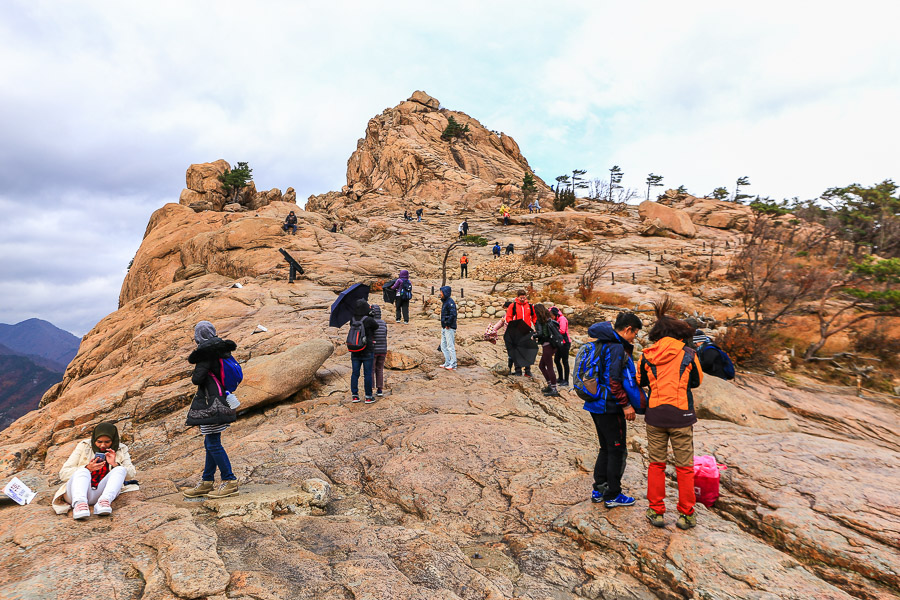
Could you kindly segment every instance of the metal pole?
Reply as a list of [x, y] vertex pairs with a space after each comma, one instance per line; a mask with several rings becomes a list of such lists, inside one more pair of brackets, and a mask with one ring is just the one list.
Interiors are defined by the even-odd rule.
[[614, 272], [611, 272], [611, 279], [612, 285], [615, 285], [615, 276]]
[[634, 271], [632, 274], [632, 281], [634, 282], [636, 281], [636, 277]]
[[464, 298], [464, 292], [463, 288], [460, 288], [460, 297], [463, 298]]
[[659, 270], [657, 265], [656, 269], [656, 273], [657, 277], [659, 274]]
[[431, 288], [431, 295], [434, 295], [435, 291], [435, 289], [433, 285]]

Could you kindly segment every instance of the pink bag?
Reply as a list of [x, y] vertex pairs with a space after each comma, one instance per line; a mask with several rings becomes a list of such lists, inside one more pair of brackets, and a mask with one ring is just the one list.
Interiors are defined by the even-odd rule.
[[708, 508], [713, 506], [719, 496], [720, 478], [720, 471], [728, 468], [725, 465], [717, 463], [713, 456], [705, 455], [703, 456], [694, 456], [694, 483], [695, 493], [697, 500]]

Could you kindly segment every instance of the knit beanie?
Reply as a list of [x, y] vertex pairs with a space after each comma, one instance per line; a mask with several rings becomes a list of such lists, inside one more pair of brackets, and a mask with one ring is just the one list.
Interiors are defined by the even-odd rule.
[[203, 320], [197, 323], [194, 330], [194, 337], [195, 341], [198, 345], [211, 340], [217, 337], [216, 329], [211, 322]]

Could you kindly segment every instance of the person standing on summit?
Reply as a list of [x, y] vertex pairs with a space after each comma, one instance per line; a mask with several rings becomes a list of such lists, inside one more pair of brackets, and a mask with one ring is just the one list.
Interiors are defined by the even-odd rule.
[[440, 346], [445, 358], [444, 366], [441, 367], [448, 370], [455, 370], [457, 367], [457, 359], [455, 347], [455, 337], [457, 326], [457, 308], [455, 302], [451, 296], [451, 290], [450, 286], [444, 286], [440, 288], [440, 297], [442, 302], [441, 313], [441, 342]]
[[409, 271], [404, 269], [400, 271], [398, 278], [391, 287], [396, 293], [395, 305], [396, 307], [396, 316], [395, 321], [399, 323], [401, 319], [406, 323], [409, 323], [409, 304], [412, 297], [412, 285], [409, 278]]

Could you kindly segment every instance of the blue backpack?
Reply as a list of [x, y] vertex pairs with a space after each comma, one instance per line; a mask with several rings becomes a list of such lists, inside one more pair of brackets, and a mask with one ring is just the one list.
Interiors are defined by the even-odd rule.
[[[606, 410], [609, 393], [609, 385], [610, 375], [609, 366], [604, 359], [606, 355], [606, 345], [602, 343], [598, 349], [596, 344], [592, 342], [583, 345], [576, 355], [573, 373], [573, 387], [581, 398], [596, 407], [603, 406]], [[631, 405], [639, 414], [644, 414], [644, 409], [641, 403], [642, 392], [637, 382], [636, 373], [633, 361], [626, 359], [622, 372], [622, 383]]]
[[408, 300], [412, 298], [412, 285], [408, 279], [404, 280], [399, 289], [397, 294], [397, 298], [403, 300]]
[[721, 357], [724, 371], [726, 376], [726, 380], [730, 380], [734, 379], [736, 373], [734, 364], [726, 352], [713, 343], [709, 342], [702, 345], [699, 351], [701, 352], [709, 348], [715, 349]]
[[220, 363], [222, 375], [222, 385], [227, 393], [233, 393], [242, 381], [243, 377], [242, 369], [240, 365], [231, 355], [226, 358], [220, 359]]

